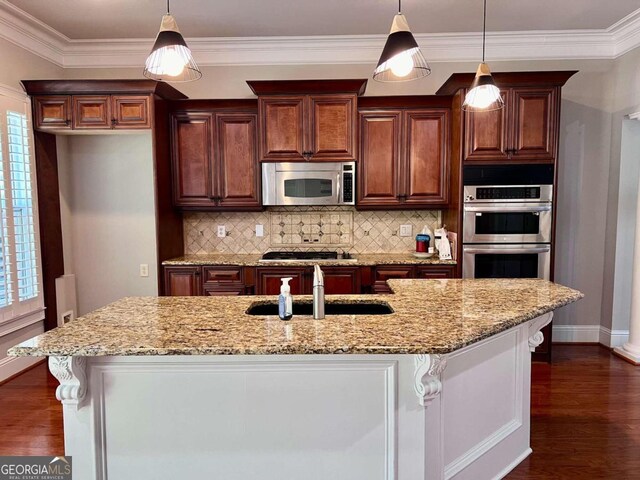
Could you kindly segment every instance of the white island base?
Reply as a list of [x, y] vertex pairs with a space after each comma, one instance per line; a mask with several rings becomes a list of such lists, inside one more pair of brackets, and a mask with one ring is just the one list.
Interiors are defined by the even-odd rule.
[[180, 479], [263, 480], [390, 480], [459, 479], [480, 480], [501, 478], [531, 453], [529, 442], [530, 408], [530, 353], [542, 340], [539, 330], [552, 319], [550, 313], [446, 355], [294, 355], [50, 357], [50, 370], [61, 382], [56, 395], [64, 403], [65, 454], [73, 456], [74, 478], [85, 480], [176, 480]]

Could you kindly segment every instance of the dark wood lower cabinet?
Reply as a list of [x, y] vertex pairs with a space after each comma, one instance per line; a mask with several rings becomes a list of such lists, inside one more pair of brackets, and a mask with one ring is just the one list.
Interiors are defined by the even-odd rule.
[[[292, 267], [247, 267], [227, 265], [221, 266], [164, 266], [165, 290], [166, 294], [171, 296], [198, 295], [216, 296], [223, 295], [259, 295], [276, 296], [280, 294], [281, 278], [290, 277], [291, 295], [311, 295], [313, 290], [313, 268], [300, 266]], [[455, 265], [412, 265], [348, 266], [323, 266], [325, 294], [330, 295], [366, 294], [371, 293], [379, 294], [392, 293], [386, 281], [390, 279], [413, 278], [455, 278]]]
[[280, 295], [281, 278], [290, 277], [292, 278], [289, 283], [292, 295], [307, 294], [311, 288], [312, 278], [310, 282], [309, 269], [305, 267], [258, 267], [256, 270], [256, 295]]
[[201, 267], [197, 266], [173, 266], [171, 267], [165, 267], [164, 271], [165, 275], [165, 291], [167, 295], [174, 296], [196, 296], [201, 295]]

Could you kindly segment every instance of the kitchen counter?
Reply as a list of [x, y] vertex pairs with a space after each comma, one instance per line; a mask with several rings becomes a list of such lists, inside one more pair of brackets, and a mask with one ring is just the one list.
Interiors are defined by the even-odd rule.
[[167, 266], [194, 265], [229, 265], [252, 266], [311, 266], [315, 263], [325, 266], [362, 266], [415, 264], [428, 265], [456, 265], [456, 260], [442, 260], [436, 255], [430, 258], [418, 258], [409, 253], [396, 253], [354, 254], [355, 259], [345, 260], [294, 261], [260, 261], [261, 254], [232, 254], [217, 253], [213, 254], [197, 254], [187, 255], [164, 261], [163, 265]]
[[[220, 297], [139, 297], [125, 298], [10, 349], [8, 354], [18, 356], [97, 356], [186, 355], [331, 354], [383, 353], [388, 354], [442, 354], [454, 351], [578, 300], [583, 296], [580, 292], [545, 280], [494, 279], [476, 280], [390, 280], [389, 284], [395, 293], [388, 295], [367, 295], [327, 296], [327, 302], [387, 302], [395, 312], [387, 315], [328, 315], [324, 320], [314, 320], [309, 316], [295, 316], [290, 322], [283, 322], [276, 316], [252, 316], [245, 313], [251, 304], [275, 302], [277, 297], [254, 296]], [[311, 302], [311, 296], [298, 296], [294, 300]]]

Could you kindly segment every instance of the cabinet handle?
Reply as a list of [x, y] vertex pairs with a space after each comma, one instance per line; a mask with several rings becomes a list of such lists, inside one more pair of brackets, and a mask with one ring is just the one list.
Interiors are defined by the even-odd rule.
[[65, 121], [65, 125], [68, 125], [66, 126], [70, 125], [71, 122], [70, 119], [66, 119]]
[[111, 121], [111, 125], [113, 126], [117, 125], [118, 122], [117, 121], [114, 117]]

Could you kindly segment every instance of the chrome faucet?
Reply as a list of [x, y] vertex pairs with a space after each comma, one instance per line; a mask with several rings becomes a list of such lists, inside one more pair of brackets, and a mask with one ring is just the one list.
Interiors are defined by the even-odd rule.
[[315, 265], [314, 268], [313, 293], [313, 319], [325, 319], [325, 307], [324, 284], [324, 276], [322, 271], [319, 265]]

